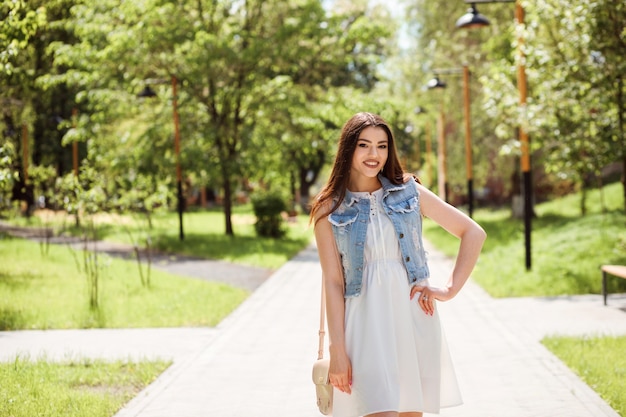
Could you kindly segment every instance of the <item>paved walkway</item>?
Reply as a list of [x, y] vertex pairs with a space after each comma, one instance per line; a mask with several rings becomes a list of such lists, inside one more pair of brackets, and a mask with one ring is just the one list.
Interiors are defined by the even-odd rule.
[[[19, 353], [35, 357], [44, 353], [50, 358], [83, 356], [113, 358], [171, 358], [175, 362], [159, 379], [126, 405], [115, 417], [293, 417], [318, 417], [310, 374], [312, 362], [316, 357], [320, 286], [320, 270], [315, 249], [311, 246], [279, 269], [234, 312], [214, 329], [166, 329], [0, 332], [0, 360], [9, 360]], [[626, 334], [626, 295], [611, 295], [608, 307], [603, 306], [600, 295], [546, 298], [493, 299], [471, 281], [458, 296], [448, 303], [438, 303], [465, 400], [464, 406], [441, 410], [444, 417], [618, 417], [617, 413], [538, 342], [546, 334]], [[429, 262], [434, 279], [445, 280], [452, 267], [450, 260], [430, 248]]]

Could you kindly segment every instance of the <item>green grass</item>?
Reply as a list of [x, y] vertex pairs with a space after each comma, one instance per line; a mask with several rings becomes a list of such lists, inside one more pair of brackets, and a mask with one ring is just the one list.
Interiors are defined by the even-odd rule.
[[[600, 195], [598, 190], [591, 191], [588, 198], [588, 215], [580, 216], [578, 195], [573, 195], [536, 206], [537, 217], [532, 221], [532, 271], [525, 270], [524, 226], [522, 220], [511, 218], [510, 210], [477, 210], [473, 218], [487, 230], [488, 237], [473, 275], [474, 280], [494, 297], [546, 296], [601, 293], [600, 264], [626, 264], [626, 219], [621, 198], [621, 184], [613, 184], [604, 188], [603, 193], [607, 210], [603, 212], [599, 203]], [[453, 256], [458, 248], [458, 240], [448, 234], [431, 221], [425, 220], [424, 236], [446, 254]], [[609, 280], [609, 292], [626, 292], [626, 283], [622, 280]]]
[[[216, 259], [276, 270], [309, 244], [313, 237], [313, 229], [308, 226], [308, 216], [300, 215], [294, 223], [284, 223], [288, 233], [283, 239], [276, 239], [257, 237], [254, 228], [255, 217], [252, 213], [250, 205], [236, 207], [232, 217], [234, 236], [226, 236], [225, 231], [225, 215], [217, 209], [188, 212], [183, 215], [183, 226], [185, 237], [181, 242], [179, 238], [179, 222], [177, 213], [160, 212], [153, 215], [153, 225], [150, 233], [154, 248], [164, 252], [188, 255], [206, 259]], [[148, 230], [146, 219], [138, 215], [110, 215], [102, 214], [95, 217], [98, 227], [99, 238], [116, 242], [131, 243], [134, 238], [143, 243]], [[58, 213], [54, 215], [50, 213], [41, 212], [30, 218], [18, 217], [9, 219], [10, 223], [21, 226], [40, 227], [45, 226], [54, 228], [57, 233], [62, 232], [75, 235], [80, 234], [80, 230], [76, 229], [74, 220]]]
[[541, 342], [564, 362], [571, 369], [596, 392], [614, 409], [622, 416], [626, 416], [626, 355], [626, 336], [618, 337], [586, 337], [582, 338], [570, 337], [552, 337], [546, 338]]
[[69, 248], [61, 245], [51, 245], [49, 255], [42, 256], [38, 243], [0, 235], [0, 330], [29, 329], [168, 327], [181, 326], [215, 326], [248, 296], [248, 292], [223, 284], [176, 276], [153, 268], [150, 289], [142, 286], [135, 262], [112, 258], [105, 255], [100, 255], [100, 309], [90, 309], [87, 287], [87, 279], [79, 271]]
[[82, 361], [59, 364], [46, 362], [42, 360], [32, 362], [18, 358], [10, 363], [0, 363], [0, 415], [14, 417], [31, 417], [35, 416], [58, 417], [111, 417], [128, 401], [142, 389], [153, 381], [169, 366], [168, 362], [159, 361], [135, 363], [119, 362], [108, 363], [101, 361]]
[[284, 238], [276, 239], [257, 237], [254, 228], [255, 217], [249, 213], [236, 213], [233, 217], [235, 236], [231, 237], [225, 235], [224, 215], [220, 212], [196, 212], [187, 214], [184, 221], [185, 231], [185, 240], [181, 242], [177, 233], [177, 228], [172, 235], [170, 227], [167, 231], [162, 230], [158, 235], [156, 244], [159, 249], [170, 252], [187, 254], [204, 258], [210, 258], [272, 269], [277, 269], [303, 249], [311, 242], [313, 235], [313, 229], [308, 227], [308, 217], [300, 216], [297, 223], [286, 223], [287, 234]]

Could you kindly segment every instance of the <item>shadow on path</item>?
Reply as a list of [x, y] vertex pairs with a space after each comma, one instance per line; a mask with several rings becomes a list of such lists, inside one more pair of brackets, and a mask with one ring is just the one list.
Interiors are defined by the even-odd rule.
[[[212, 260], [175, 254], [171, 254], [153, 251], [151, 255], [153, 267], [170, 273], [187, 277], [223, 283], [248, 290], [252, 292], [267, 280], [273, 271], [270, 269], [236, 264], [220, 260]], [[81, 250], [85, 248], [85, 243], [80, 237], [64, 236], [54, 236], [51, 229], [22, 227], [14, 226], [0, 221], [0, 233], [4, 233], [17, 238], [27, 239], [38, 242], [46, 240], [51, 244], [61, 244], [66, 245], [76, 250]], [[87, 243], [87, 249], [96, 251], [121, 259], [136, 261], [135, 249], [131, 245], [106, 241], [92, 241]], [[146, 262], [147, 256], [145, 251], [141, 249], [140, 254], [142, 262]]]

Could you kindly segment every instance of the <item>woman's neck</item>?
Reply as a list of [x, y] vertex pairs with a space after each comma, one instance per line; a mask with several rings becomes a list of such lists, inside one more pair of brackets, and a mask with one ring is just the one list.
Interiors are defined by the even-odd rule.
[[367, 192], [371, 193], [381, 188], [382, 184], [377, 177], [369, 178], [368, 176], [363, 178], [355, 179], [351, 179], [348, 185], [348, 189], [352, 192]]

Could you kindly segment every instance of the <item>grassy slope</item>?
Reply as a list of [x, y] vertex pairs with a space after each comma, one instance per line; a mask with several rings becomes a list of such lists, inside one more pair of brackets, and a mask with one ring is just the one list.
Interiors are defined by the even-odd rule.
[[[510, 210], [500, 210], [496, 211], [478, 210], [473, 217], [487, 230], [488, 238], [473, 276], [475, 280], [493, 296], [499, 297], [518, 296], [546, 296], [570, 294], [599, 293], [601, 288], [599, 266], [606, 263], [626, 264], [626, 220], [621, 199], [621, 184], [613, 184], [604, 188], [604, 198], [607, 211], [603, 214], [600, 203], [600, 193], [596, 190], [590, 193], [588, 200], [589, 213], [583, 217], [579, 214], [579, 195], [573, 195], [536, 206], [537, 217], [532, 222], [532, 269], [529, 273], [525, 269], [524, 228], [522, 220], [510, 218]], [[428, 219], [425, 223], [425, 236], [439, 248], [449, 255], [455, 254], [459, 242]], [[626, 291], [626, 284], [622, 280], [610, 280], [610, 291]]]
[[626, 356], [622, 353], [626, 352], [626, 336], [618, 337], [591, 337], [587, 338], [563, 337], [553, 337], [547, 338], [542, 342], [561, 359], [611, 406], [622, 416], [626, 416]]
[[52, 245], [47, 256], [41, 254], [37, 243], [0, 236], [0, 330], [25, 329], [113, 327], [214, 326], [246, 298], [247, 292], [227, 285], [180, 277], [153, 269], [150, 288], [142, 287], [135, 262], [118, 260], [104, 255], [100, 257], [100, 309], [90, 310], [86, 277], [80, 273], [70, 249], [64, 246]]

